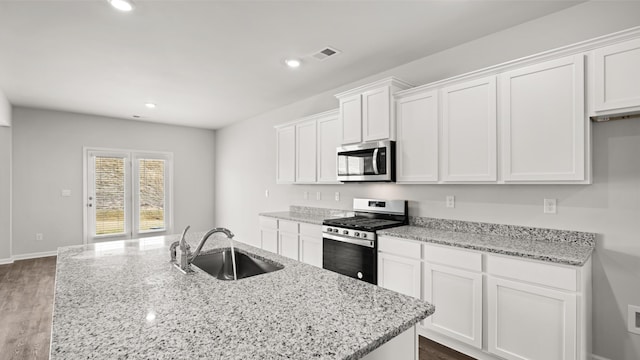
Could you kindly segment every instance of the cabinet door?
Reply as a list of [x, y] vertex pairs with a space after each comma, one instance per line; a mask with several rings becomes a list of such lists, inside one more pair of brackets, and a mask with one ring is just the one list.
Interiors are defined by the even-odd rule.
[[300, 253], [299, 257], [302, 262], [322, 268], [323, 260], [323, 252], [322, 243], [323, 245], [322, 237], [317, 237], [305, 235], [300, 235]]
[[594, 111], [598, 111], [620, 109], [631, 107], [640, 106], [640, 56], [640, 39], [634, 40], [606, 47], [594, 51], [595, 73], [595, 100]]
[[298, 233], [279, 232], [279, 254], [286, 257], [296, 260], [298, 260], [299, 249], [298, 244]]
[[419, 260], [405, 258], [384, 253], [378, 253], [378, 285], [405, 295], [412, 296], [419, 299], [421, 295], [421, 261]]
[[295, 126], [291, 125], [286, 127], [280, 128], [276, 130], [277, 134], [277, 173], [276, 182], [281, 184], [284, 183], [293, 183], [295, 180]]
[[496, 163], [497, 164], [496, 80], [495, 75], [487, 78], [472, 81], [442, 89], [442, 103], [443, 109], [442, 128], [443, 132], [442, 141], [443, 181], [497, 181]]
[[482, 348], [482, 274], [429, 263], [425, 264], [424, 291], [424, 300], [430, 302], [436, 306], [437, 311], [425, 320], [425, 326], [431, 329], [480, 349]]
[[316, 182], [316, 154], [317, 150], [316, 145], [316, 123], [315, 119], [310, 121], [306, 121], [295, 125], [296, 133], [295, 139], [296, 147], [296, 182], [301, 183], [312, 183]]
[[361, 94], [349, 97], [340, 100], [340, 117], [342, 124], [342, 144], [350, 144], [362, 142], [362, 105]]
[[403, 98], [397, 101], [397, 135], [396, 152], [397, 168], [397, 183], [434, 182], [438, 180], [438, 140], [439, 136], [438, 123], [438, 92], [434, 90], [426, 93]]
[[537, 286], [492, 277], [488, 277], [488, 348], [490, 352], [509, 360], [575, 360], [577, 335], [576, 326], [576, 295]]
[[385, 86], [378, 89], [367, 91], [362, 94], [362, 119], [363, 141], [370, 141], [390, 139], [391, 135], [391, 100], [389, 87]]
[[505, 181], [546, 181], [585, 180], [585, 130], [589, 123], [584, 114], [584, 60], [582, 55], [576, 55], [539, 64], [501, 74], [501, 106], [503, 177]]
[[274, 253], [278, 253], [278, 231], [274, 229], [264, 228], [260, 228], [261, 244], [261, 248]]
[[318, 182], [323, 183], [338, 183], [337, 178], [337, 155], [336, 150], [341, 144], [340, 125], [339, 118], [336, 114], [317, 120], [317, 145], [318, 149], [317, 168]]

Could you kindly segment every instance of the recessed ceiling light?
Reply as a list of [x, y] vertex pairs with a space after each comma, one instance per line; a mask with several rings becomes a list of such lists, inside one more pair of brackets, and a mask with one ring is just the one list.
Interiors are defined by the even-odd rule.
[[156, 104], [152, 103], [145, 103], [145, 106], [150, 109], [152, 109], [156, 108]]
[[285, 62], [286, 65], [291, 68], [297, 68], [301, 65], [301, 61], [299, 59], [295, 59], [291, 58], [293, 59], [286, 59]]
[[115, 8], [119, 10], [124, 12], [128, 12], [133, 10], [133, 5], [131, 1], [127, 0], [108, 0], [111, 5]]

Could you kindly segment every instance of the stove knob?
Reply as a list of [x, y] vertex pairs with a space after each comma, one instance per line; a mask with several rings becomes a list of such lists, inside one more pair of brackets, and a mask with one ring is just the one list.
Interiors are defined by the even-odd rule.
[[362, 236], [363, 238], [367, 238], [367, 234], [365, 233], [363, 233]]
[[332, 230], [336, 233], [338, 233], [338, 229], [334, 229]]
[[355, 232], [354, 235], [355, 237], [359, 237], [360, 235], [360, 233], [359, 232]]
[[344, 235], [348, 235], [350, 233], [346, 230], [344, 230], [343, 233]]
[[333, 229], [329, 227], [328, 229], [327, 227], [327, 232], [329, 232], [329, 233], [333, 231]]

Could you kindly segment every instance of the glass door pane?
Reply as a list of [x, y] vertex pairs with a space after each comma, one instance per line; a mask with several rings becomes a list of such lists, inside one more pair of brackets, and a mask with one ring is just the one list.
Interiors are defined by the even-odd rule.
[[138, 204], [139, 208], [138, 215], [138, 232], [163, 231], [166, 229], [165, 216], [165, 160], [159, 159], [138, 159], [138, 167], [139, 191]]
[[91, 152], [89, 158], [89, 171], [88, 175], [89, 185], [88, 193], [89, 237], [91, 241], [119, 240], [131, 238], [130, 214], [129, 187], [130, 175], [128, 170], [129, 158], [128, 154], [108, 153], [104, 152]]

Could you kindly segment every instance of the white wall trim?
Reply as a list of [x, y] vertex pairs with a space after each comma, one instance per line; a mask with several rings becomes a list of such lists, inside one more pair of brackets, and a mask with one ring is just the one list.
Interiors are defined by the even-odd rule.
[[610, 359], [600, 356], [593, 354], [592, 355], [592, 360], [610, 360]]
[[7, 258], [5, 259], [0, 259], [0, 265], [10, 264], [13, 263], [13, 259], [11, 258]]
[[21, 254], [17, 255], [13, 255], [11, 259], [13, 263], [13, 261], [31, 259], [53, 256], [57, 256], [57, 250], [53, 251], [39, 252], [33, 253]]

